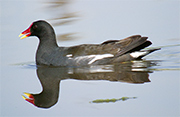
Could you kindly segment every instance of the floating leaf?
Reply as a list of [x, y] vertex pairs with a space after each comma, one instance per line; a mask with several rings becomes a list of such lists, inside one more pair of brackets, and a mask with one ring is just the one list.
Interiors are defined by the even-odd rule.
[[107, 103], [112, 102], [121, 101], [119, 100], [125, 101], [129, 99], [136, 99], [138, 97], [121, 97], [123, 98], [119, 98], [115, 99], [117, 98], [107, 99], [99, 99], [91, 101], [90, 103]]

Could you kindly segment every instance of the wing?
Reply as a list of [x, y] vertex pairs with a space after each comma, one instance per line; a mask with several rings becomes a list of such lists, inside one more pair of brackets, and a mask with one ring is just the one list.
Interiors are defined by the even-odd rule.
[[107, 54], [111, 54], [115, 56], [120, 56], [129, 52], [132, 52], [140, 50], [152, 44], [149, 40], [148, 42], [147, 39], [149, 37], [142, 37], [139, 35], [134, 35], [121, 40], [110, 40], [106, 41], [101, 44], [86, 44], [70, 47], [65, 48], [66, 50], [66, 54], [68, 54], [72, 56], [73, 57], [81, 56], [92, 55]]

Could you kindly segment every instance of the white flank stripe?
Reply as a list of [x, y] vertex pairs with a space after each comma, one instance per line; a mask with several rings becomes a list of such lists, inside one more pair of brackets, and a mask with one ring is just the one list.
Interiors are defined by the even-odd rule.
[[[91, 64], [97, 60], [103, 59], [104, 58], [113, 57], [115, 55], [109, 54], [103, 54], [101, 55], [94, 55], [94, 58], [87, 64]], [[91, 54], [90, 56], [92, 56]]]
[[67, 57], [72, 57], [72, 54], [68, 54], [68, 55], [65, 56]]
[[91, 59], [95, 57], [95, 55], [88, 55], [84, 56], [79, 56], [74, 58], [74, 59], [77, 63], [82, 60], [86, 60]]
[[148, 52], [144, 52], [138, 51], [136, 52], [130, 53], [130, 54], [133, 58], [137, 58], [141, 56], [146, 54]]

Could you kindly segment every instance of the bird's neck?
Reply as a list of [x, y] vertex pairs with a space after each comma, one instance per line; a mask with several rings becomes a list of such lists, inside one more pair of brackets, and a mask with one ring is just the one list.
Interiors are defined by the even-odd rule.
[[39, 38], [40, 42], [39, 43], [38, 48], [36, 52], [36, 64], [50, 64], [50, 60], [52, 59], [51, 54], [56, 52], [56, 49], [57, 51], [59, 47], [58, 46], [56, 42], [55, 35], [54, 37], [50, 36], [46, 35], [48, 36], [44, 36], [43, 38]]
[[52, 34], [44, 34], [43, 36], [39, 37], [38, 37], [40, 41], [39, 43], [39, 47], [43, 47], [48, 49], [53, 48], [57, 48], [58, 46], [56, 40], [55, 34], [50, 35]]

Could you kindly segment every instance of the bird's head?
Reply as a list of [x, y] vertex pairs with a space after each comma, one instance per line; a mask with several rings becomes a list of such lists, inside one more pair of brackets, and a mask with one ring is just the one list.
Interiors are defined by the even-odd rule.
[[28, 27], [30, 28], [28, 28], [19, 35], [19, 38], [20, 36], [22, 40], [23, 39], [30, 36], [37, 36], [39, 38], [47, 35], [48, 34], [54, 33], [54, 31], [51, 25], [47, 22], [43, 20], [39, 20], [34, 22]]

